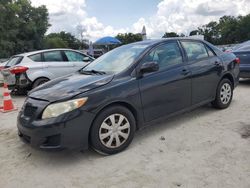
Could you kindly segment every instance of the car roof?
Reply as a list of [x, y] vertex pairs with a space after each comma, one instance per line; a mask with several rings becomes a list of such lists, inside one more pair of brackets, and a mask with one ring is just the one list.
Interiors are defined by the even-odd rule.
[[183, 37], [171, 37], [173, 38], [169, 38], [155, 39], [151, 39], [147, 40], [134, 43], [131, 44], [139, 44], [144, 45], [142, 44], [148, 45], [152, 45], [160, 43], [165, 41], [178, 40], [183, 40], [198, 41], [205, 41], [200, 39], [195, 38]]
[[78, 52], [82, 53], [84, 53], [78, 50], [69, 49], [65, 48], [54, 48], [56, 49], [51, 49], [41, 50], [29, 52], [24, 53], [15, 55], [16, 56], [28, 56], [39, 53], [48, 52], [57, 50], [61, 51], [59, 50], [66, 50]]

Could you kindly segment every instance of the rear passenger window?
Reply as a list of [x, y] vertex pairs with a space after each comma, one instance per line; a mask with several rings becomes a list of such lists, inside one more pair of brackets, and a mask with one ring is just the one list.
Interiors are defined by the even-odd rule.
[[208, 57], [208, 54], [206, 49], [203, 43], [197, 42], [187, 41], [183, 41], [181, 42], [185, 50], [188, 57], [189, 62], [190, 61], [194, 61]]
[[181, 55], [179, 47], [177, 43], [173, 42], [169, 43], [168, 43], [155, 48], [150, 54], [146, 55], [142, 61], [143, 61], [142, 63], [153, 61], [157, 62], [159, 65], [160, 70], [165, 68], [166, 67], [174, 65], [183, 63], [182, 55]]
[[41, 62], [42, 60], [40, 52], [39, 54], [37, 54], [29, 56], [29, 58], [33, 61], [37, 62]]
[[50, 52], [45, 52], [44, 55], [44, 61], [47, 62], [63, 62], [64, 60], [62, 56], [61, 51], [52, 51]]

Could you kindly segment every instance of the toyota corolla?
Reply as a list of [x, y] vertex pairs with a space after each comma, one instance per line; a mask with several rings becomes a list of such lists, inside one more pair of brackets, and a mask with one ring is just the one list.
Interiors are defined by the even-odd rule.
[[21, 138], [32, 146], [43, 149], [76, 149], [86, 149], [90, 147], [103, 154], [114, 154], [122, 151], [129, 146], [134, 136], [135, 131], [140, 129], [147, 125], [154, 125], [157, 120], [166, 121], [168, 117], [179, 114], [209, 103], [219, 109], [224, 109], [229, 106], [233, 97], [233, 92], [238, 83], [239, 77], [239, 60], [234, 54], [224, 53], [206, 41], [181, 38], [177, 39], [151, 40], [125, 45], [111, 51], [80, 70], [74, 74], [55, 79], [38, 87], [30, 92], [18, 116], [18, 131]]

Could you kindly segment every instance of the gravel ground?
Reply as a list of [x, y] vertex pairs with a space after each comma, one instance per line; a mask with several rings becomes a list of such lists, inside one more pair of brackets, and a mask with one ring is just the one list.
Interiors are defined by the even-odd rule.
[[[134, 140], [129, 148], [125, 151], [117, 155], [104, 157], [99, 155], [92, 151], [80, 152], [75, 151], [47, 152], [33, 149], [20, 141], [17, 135], [16, 122], [17, 111], [6, 114], [0, 113], [0, 187], [3, 188], [9, 187], [14, 188], [19, 187], [23, 188], [40, 187], [52, 188], [59, 187], [98, 187], [102, 188], [119, 187], [129, 188], [138, 187], [203, 187], [220, 188], [224, 187], [229, 188], [250, 188], [250, 99], [249, 95], [250, 91], [250, 81], [245, 81], [240, 84], [236, 90], [232, 105], [228, 109], [221, 111], [213, 109], [209, 106], [205, 106], [193, 111], [168, 120], [147, 128], [137, 133]], [[15, 104], [20, 108], [24, 100], [24, 97], [13, 97]]]

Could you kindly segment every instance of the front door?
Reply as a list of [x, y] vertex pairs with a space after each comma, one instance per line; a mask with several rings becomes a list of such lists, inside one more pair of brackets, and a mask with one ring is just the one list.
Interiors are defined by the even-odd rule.
[[175, 40], [162, 45], [158, 46], [146, 55], [143, 59], [141, 63], [142, 64], [146, 62], [153, 61], [157, 62], [159, 65], [159, 70], [156, 72], [145, 74], [139, 81], [139, 86], [141, 94], [141, 100], [144, 114], [144, 118], [146, 122], [150, 121], [175, 112], [179, 111], [188, 107], [191, 105], [191, 80], [189, 77], [189, 71], [183, 60], [183, 57], [178, 44]]

